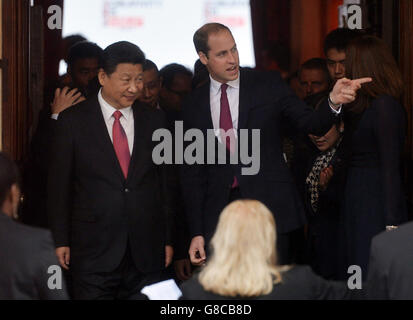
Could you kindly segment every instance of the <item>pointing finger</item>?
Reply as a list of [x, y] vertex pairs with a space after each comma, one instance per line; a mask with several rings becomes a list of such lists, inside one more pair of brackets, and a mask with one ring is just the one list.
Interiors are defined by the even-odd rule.
[[354, 84], [355, 83], [359, 85], [363, 84], [364, 83], [372, 82], [373, 79], [370, 77], [364, 77], [366, 78], [361, 78], [352, 80]]

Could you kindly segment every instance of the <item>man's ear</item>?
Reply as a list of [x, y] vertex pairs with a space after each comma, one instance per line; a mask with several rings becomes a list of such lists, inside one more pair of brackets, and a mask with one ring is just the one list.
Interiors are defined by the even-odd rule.
[[204, 52], [200, 51], [199, 53], [198, 51], [198, 55], [202, 64], [206, 66], [208, 62], [208, 58]]
[[103, 69], [104, 68], [100, 68], [98, 74], [98, 79], [101, 86], [103, 87], [106, 79], [107, 79], [107, 75]]

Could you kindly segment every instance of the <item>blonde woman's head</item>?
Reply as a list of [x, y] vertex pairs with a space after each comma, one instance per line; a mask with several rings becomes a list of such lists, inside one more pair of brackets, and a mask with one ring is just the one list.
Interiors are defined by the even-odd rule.
[[222, 212], [214, 235], [211, 241], [212, 257], [200, 275], [200, 281], [205, 289], [221, 295], [234, 296], [256, 296], [271, 293], [274, 283], [281, 281], [280, 273], [276, 267], [276, 228], [273, 215], [265, 205], [255, 200], [239, 200], [231, 203]]

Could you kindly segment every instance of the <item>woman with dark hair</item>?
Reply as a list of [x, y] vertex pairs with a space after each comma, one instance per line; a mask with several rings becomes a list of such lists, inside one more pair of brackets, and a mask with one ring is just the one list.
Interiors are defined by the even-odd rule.
[[362, 77], [371, 77], [374, 81], [364, 84], [358, 93], [356, 100], [347, 107], [345, 113], [346, 135], [349, 139], [350, 152], [343, 211], [347, 266], [352, 265], [361, 266], [364, 279], [367, 272], [371, 238], [385, 229], [390, 230], [407, 220], [407, 210], [401, 182], [401, 155], [403, 148], [406, 129], [406, 117], [404, 108], [400, 105], [399, 100], [403, 91], [403, 85], [401, 75], [397, 65], [389, 50], [383, 41], [373, 36], [362, 36], [352, 41], [346, 49], [346, 77], [351, 79]]

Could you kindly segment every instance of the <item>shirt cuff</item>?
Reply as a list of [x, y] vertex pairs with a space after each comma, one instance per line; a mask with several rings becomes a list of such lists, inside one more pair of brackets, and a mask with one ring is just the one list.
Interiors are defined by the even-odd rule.
[[329, 102], [329, 105], [331, 109], [333, 112], [333, 113], [337, 114], [337, 115], [341, 113], [342, 105], [341, 103], [336, 111], [336, 109], [335, 109], [333, 105]]
[[57, 113], [53, 114], [51, 114], [51, 119], [58, 120], [58, 118], [59, 114]]

